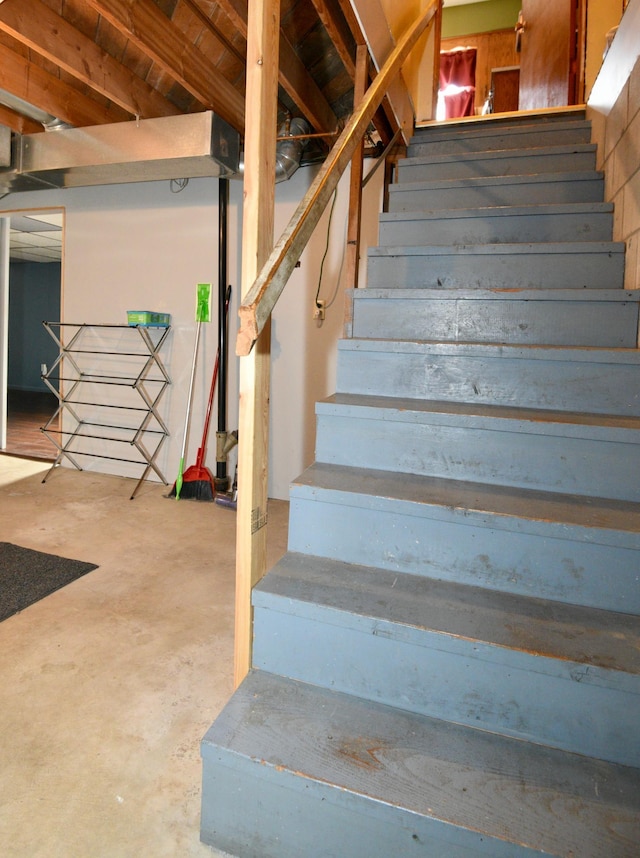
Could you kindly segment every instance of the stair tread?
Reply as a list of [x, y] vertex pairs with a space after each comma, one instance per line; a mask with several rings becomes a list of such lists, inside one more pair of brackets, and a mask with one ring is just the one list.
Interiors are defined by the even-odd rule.
[[[635, 705], [640, 685], [640, 619], [637, 559], [640, 548], [640, 503], [634, 471], [640, 437], [636, 339], [639, 292], [623, 290], [624, 242], [611, 242], [613, 205], [604, 201], [604, 172], [585, 168], [595, 163], [583, 107], [536, 115], [433, 124], [417, 129], [389, 193], [389, 212], [380, 216], [381, 246], [369, 249], [369, 288], [353, 290], [350, 326], [360, 336], [338, 344], [345, 353], [338, 368], [343, 390], [318, 403], [317, 461], [291, 484], [290, 550], [254, 588], [255, 627], [254, 666], [202, 741], [203, 756], [221, 771], [216, 787], [228, 803], [249, 796], [255, 807], [256, 855], [264, 826], [275, 850], [285, 814], [300, 819], [285, 854], [301, 854], [296, 842], [332, 830], [332, 808], [357, 839], [370, 829], [374, 854], [479, 854], [500, 858], [529, 855], [629, 858], [640, 843], [640, 776]], [[495, 397], [489, 388], [504, 355], [511, 373]], [[365, 365], [371, 377], [386, 372], [385, 385], [356, 380]], [[528, 384], [545, 392], [522, 399], [517, 392]], [[361, 854], [354, 838], [344, 854]], [[403, 375], [420, 383], [398, 387]]]
[[587, 119], [584, 107], [568, 106], [556, 110], [542, 109], [538, 112], [532, 112], [491, 114], [481, 117], [468, 117], [449, 120], [445, 123], [438, 120], [427, 120], [416, 124], [413, 141], [417, 135], [424, 139], [430, 136], [458, 138], [465, 135], [478, 136], [490, 136], [507, 133], [525, 133], [563, 128], [573, 128], [590, 127], [590, 123]]
[[317, 414], [357, 412], [364, 416], [369, 412], [372, 416], [381, 411], [393, 415], [393, 419], [404, 422], [420, 422], [424, 415], [425, 420], [437, 419], [437, 415], [454, 417], [456, 421], [477, 423], [494, 420], [515, 421], [530, 433], [536, 432], [536, 426], [543, 432], [547, 431], [546, 426], [559, 425], [573, 427], [578, 432], [582, 429], [622, 430], [628, 432], [640, 432], [640, 417], [625, 415], [612, 415], [571, 411], [564, 411], [506, 405], [461, 402], [442, 400], [415, 399], [364, 394], [336, 393], [316, 403]]
[[426, 244], [412, 245], [379, 245], [368, 249], [368, 257], [415, 256], [429, 255], [433, 256], [452, 255], [460, 256], [469, 255], [485, 255], [494, 256], [498, 254], [508, 255], [529, 254], [551, 255], [575, 253], [581, 255], [600, 253], [609, 254], [625, 254], [626, 243], [613, 241], [551, 242], [538, 242], [469, 244], [433, 245]]
[[613, 213], [613, 204], [606, 202], [595, 202], [583, 203], [574, 203], [537, 204], [525, 205], [500, 205], [453, 209], [430, 209], [407, 212], [382, 212], [379, 217], [381, 223], [423, 220], [433, 220], [481, 217], [510, 217], [520, 215], [528, 216], [535, 215], [543, 216], [550, 214], [574, 214]]
[[[480, 150], [467, 153], [464, 160], [469, 162], [485, 160], [496, 160], [504, 158], [516, 159], [544, 155], [595, 153], [597, 149], [596, 145], [591, 143], [544, 145], [519, 149], [496, 149]], [[408, 157], [398, 159], [398, 166], [436, 164], [458, 163], [460, 159], [459, 154], [433, 154]]]
[[516, 345], [499, 343], [449, 342], [422, 340], [396, 340], [353, 337], [339, 340], [337, 348], [341, 351], [353, 351], [390, 352], [412, 354], [432, 354], [458, 356], [462, 355], [519, 358], [526, 360], [574, 361], [588, 363], [599, 363], [603, 362], [635, 366], [640, 363], [640, 349], [634, 348], [585, 347], [575, 346], [549, 346], [533, 344]]
[[640, 290], [626, 290], [619, 288], [602, 289], [578, 287], [569, 289], [559, 288], [485, 288], [477, 287], [465, 288], [457, 286], [425, 287], [404, 288], [400, 287], [369, 287], [347, 290], [358, 300], [412, 300], [416, 301], [439, 300], [514, 300], [537, 301], [569, 301], [590, 302], [594, 301], [640, 303]]
[[[559, 661], [563, 674], [571, 669], [571, 664], [635, 675], [640, 674], [640, 617], [506, 593], [454, 582], [300, 554], [288, 552], [253, 590], [255, 607], [272, 604], [265, 596], [276, 596], [286, 601], [286, 612], [293, 610], [292, 602], [324, 607], [351, 617], [368, 618], [373, 625], [372, 633], [392, 636], [391, 627], [398, 626], [420, 632], [435, 633], [451, 641], [437, 643], [438, 648], [459, 649], [459, 642], [473, 642]], [[602, 671], [595, 670], [585, 675], [582, 681], [601, 681]]]
[[361, 794], [382, 805], [401, 808], [504, 841], [526, 845], [554, 855], [628, 856], [640, 837], [638, 810], [639, 771], [626, 767], [602, 762], [406, 712], [262, 672], [252, 670], [203, 740], [203, 755], [219, 747], [278, 776], [288, 772], [307, 783], [315, 782], [326, 792]]
[[528, 529], [562, 530], [568, 526], [581, 528], [584, 540], [614, 545], [623, 544], [640, 550], [640, 503], [599, 498], [427, 476], [315, 462], [292, 482], [291, 492], [292, 498], [301, 493], [328, 491], [336, 494], [344, 506], [357, 505], [364, 495], [368, 503], [384, 509], [399, 503], [410, 505], [413, 515], [433, 515], [435, 509], [448, 518], [461, 511], [470, 523], [474, 519], [484, 520], [487, 515], [498, 517], [501, 528], [518, 530], [526, 525]]
[[549, 183], [558, 183], [603, 180], [603, 175], [602, 171], [587, 170], [583, 171], [558, 172], [482, 177], [468, 177], [455, 179], [428, 180], [397, 183], [389, 186], [389, 193], [394, 194], [409, 191], [454, 188], [471, 188], [496, 185], [540, 184]]

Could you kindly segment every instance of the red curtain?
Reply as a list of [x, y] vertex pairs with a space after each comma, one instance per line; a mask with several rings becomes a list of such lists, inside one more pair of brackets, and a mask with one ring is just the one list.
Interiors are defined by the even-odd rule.
[[449, 51], [442, 51], [440, 55], [440, 67], [439, 86], [440, 94], [445, 104], [445, 119], [473, 115], [474, 111], [476, 58], [477, 52], [476, 48], [457, 48]]

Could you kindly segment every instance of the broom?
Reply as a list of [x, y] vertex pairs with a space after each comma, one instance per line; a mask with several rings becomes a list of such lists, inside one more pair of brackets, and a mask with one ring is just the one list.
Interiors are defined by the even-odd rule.
[[[191, 409], [195, 379], [198, 349], [201, 331], [202, 323], [210, 321], [210, 308], [211, 284], [198, 284], [197, 290], [196, 319], [197, 324], [188, 397], [187, 402], [185, 425], [180, 461], [176, 481], [169, 496], [175, 496], [177, 500], [181, 497], [195, 497], [192, 493], [191, 478], [188, 474], [193, 469], [189, 468], [184, 472], [184, 464], [191, 414]], [[217, 359], [215, 375], [217, 375]]]
[[215, 496], [215, 482], [212, 473], [204, 464], [211, 410], [219, 366], [219, 348], [216, 357], [210, 390], [201, 445], [198, 450], [195, 463], [186, 469], [183, 474], [179, 494], [176, 486], [176, 497], [200, 500], [212, 501]]
[[[212, 406], [220, 364], [220, 344], [218, 344], [205, 418], [201, 444], [198, 450], [195, 464], [186, 469], [182, 475], [179, 498], [213, 501], [216, 495], [215, 480], [211, 472], [204, 464]], [[231, 286], [227, 286], [223, 312], [226, 319], [231, 293]], [[178, 496], [176, 485], [170, 494]]]

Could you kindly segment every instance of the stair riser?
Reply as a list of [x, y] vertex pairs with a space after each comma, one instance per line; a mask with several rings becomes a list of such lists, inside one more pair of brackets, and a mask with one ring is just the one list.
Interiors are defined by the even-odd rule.
[[498, 251], [492, 253], [474, 252], [465, 247], [458, 250], [442, 248], [438, 253], [395, 252], [395, 248], [377, 248], [369, 252], [367, 271], [369, 288], [386, 288], [398, 285], [403, 288], [481, 288], [514, 289], [557, 288], [622, 288], [624, 283], [624, 254], [617, 250], [583, 253], [572, 244], [572, 252], [560, 253], [540, 253], [537, 248], [525, 245], [516, 252]]
[[504, 216], [490, 213], [490, 209], [474, 215], [468, 214], [462, 217], [421, 217], [417, 212], [415, 218], [393, 215], [380, 218], [379, 241], [381, 246], [482, 244], [557, 241], [609, 241], [612, 236], [612, 216], [608, 211], [581, 215], [568, 213], [542, 215], [528, 214]]
[[565, 182], [560, 180], [528, 183], [520, 182], [497, 182], [477, 184], [472, 181], [447, 185], [443, 183], [424, 187], [419, 183], [409, 186], [390, 186], [389, 191], [389, 211], [393, 212], [467, 208], [479, 206], [529, 205], [538, 204], [602, 202], [604, 188], [602, 178], [597, 177], [576, 181]]
[[429, 716], [615, 762], [640, 766], [640, 725], [634, 708], [640, 692], [640, 678], [624, 676], [624, 684], [614, 672], [570, 662], [561, 662], [523, 651], [493, 647], [481, 642], [459, 639], [316, 605], [303, 603], [262, 592], [255, 594], [255, 625], [254, 666], [259, 669]]
[[400, 296], [382, 297], [360, 290], [354, 303], [352, 336], [359, 338], [434, 340], [445, 342], [509, 343], [515, 345], [546, 345], [621, 348], [636, 347], [638, 324], [638, 308], [635, 302], [606, 301], [522, 300], [516, 296], [489, 296], [470, 300], [463, 298], [459, 300], [445, 294], [440, 298], [423, 299], [418, 293], [413, 301]]
[[637, 432], [625, 433], [602, 429], [592, 434], [561, 424], [534, 426], [523, 421], [488, 420], [446, 415], [420, 415], [420, 421], [398, 420], [386, 410], [380, 409], [379, 415], [358, 416], [356, 412], [319, 413], [317, 420], [316, 461], [328, 464], [375, 469], [539, 490], [640, 502], [640, 440]]
[[557, 350], [549, 360], [530, 358], [521, 353], [513, 358], [497, 351], [494, 356], [468, 356], [433, 352], [409, 353], [392, 351], [391, 346], [388, 351], [349, 350], [341, 349], [338, 354], [337, 379], [337, 392], [342, 393], [513, 406], [518, 407], [632, 416], [640, 416], [640, 367], [636, 363], [622, 364], [607, 362], [563, 360]]
[[[293, 485], [291, 493], [289, 547], [291, 551], [413, 574], [527, 596], [640, 615], [640, 590], [638, 586], [638, 547], [636, 537], [547, 521], [530, 521], [442, 506], [414, 504], [375, 496], [306, 488]], [[615, 586], [601, 570], [614, 570]]]
[[[402, 183], [390, 189], [390, 213], [380, 227], [389, 252], [370, 252], [367, 289], [355, 290], [347, 325], [353, 336], [378, 341], [341, 350], [338, 368], [338, 390], [372, 397], [364, 402], [339, 395], [317, 405], [317, 459], [290, 491], [289, 554], [254, 588], [253, 667], [203, 740], [202, 842], [241, 858], [522, 858], [542, 855], [627, 858], [638, 844], [637, 798], [640, 767], [640, 676], [634, 673], [638, 622], [601, 611], [640, 615], [640, 533], [630, 501], [640, 503], [640, 420], [640, 376], [628, 354], [556, 353], [538, 361], [524, 356], [527, 345], [636, 349], [638, 330], [638, 297], [623, 291], [622, 255], [588, 244], [611, 239], [612, 213], [602, 205], [604, 180], [575, 157], [543, 163], [541, 147], [589, 142], [590, 125], [555, 110], [547, 121], [467, 123], [464, 134], [445, 123], [417, 134], [408, 150], [448, 164], [401, 164]], [[524, 145], [538, 152], [472, 159], [480, 179], [442, 179], [473, 169], [461, 153], [517, 149]], [[462, 245], [517, 244], [551, 242], [541, 263], [531, 249], [467, 251]], [[556, 208], [542, 225], [524, 208]], [[490, 219], [469, 214], [475, 206], [494, 209]], [[484, 176], [486, 170], [511, 174], [500, 181]], [[562, 241], [583, 244], [573, 252], [556, 246]]]
[[526, 858], [543, 855], [536, 850], [499, 840], [371, 799], [365, 794], [355, 794], [332, 785], [294, 776], [288, 772], [265, 766], [261, 760], [251, 760], [221, 748], [203, 746], [203, 769], [201, 839], [204, 843], [231, 856], [246, 858], [343, 858], [350, 856], [420, 858]]
[[481, 133], [452, 133], [443, 129], [443, 132], [434, 134], [432, 129], [422, 132], [418, 129], [411, 141], [408, 150], [408, 157], [422, 157], [432, 155], [466, 154], [464, 153], [546, 146], [584, 144], [590, 143], [591, 134], [590, 125], [584, 121], [573, 123], [559, 123], [554, 127], [538, 128], [508, 128], [485, 131]]
[[468, 160], [460, 158], [436, 162], [425, 161], [421, 163], [418, 159], [406, 159], [399, 163], [397, 182], [436, 181], [447, 179], [474, 178], [478, 176], [502, 176], [531, 174], [538, 172], [543, 173], [594, 170], [596, 166], [595, 159], [595, 151], [568, 152], [559, 154], [531, 154], [526, 156], [505, 154], [500, 157], [474, 157]]

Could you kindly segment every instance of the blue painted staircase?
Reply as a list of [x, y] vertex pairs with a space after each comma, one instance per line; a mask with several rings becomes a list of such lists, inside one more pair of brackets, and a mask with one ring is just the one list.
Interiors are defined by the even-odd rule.
[[354, 291], [350, 335], [339, 344], [337, 393], [317, 406], [316, 462], [291, 485], [289, 551], [255, 589], [254, 668], [203, 739], [202, 841], [239, 858], [512, 858], [545, 855], [579, 858], [629, 858], [640, 854], [640, 360], [637, 348], [639, 293], [624, 292], [624, 246], [612, 242], [612, 217], [583, 114], [569, 112], [425, 128], [416, 132], [390, 192], [389, 212], [380, 216], [380, 245], [368, 254], [368, 288]]

